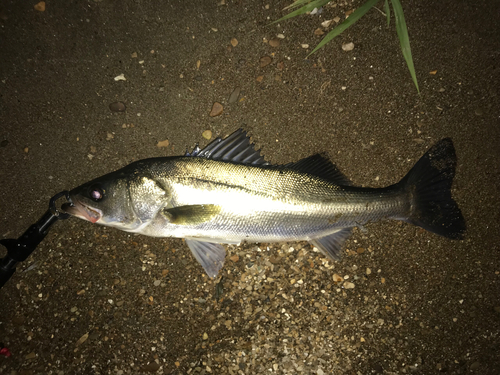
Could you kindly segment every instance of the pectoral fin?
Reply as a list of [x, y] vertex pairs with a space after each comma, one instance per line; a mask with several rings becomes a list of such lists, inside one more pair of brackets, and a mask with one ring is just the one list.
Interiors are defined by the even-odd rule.
[[178, 225], [194, 225], [203, 223], [211, 220], [220, 213], [221, 207], [217, 205], [207, 204], [209, 205], [190, 205], [168, 208], [163, 210], [163, 215], [166, 216], [170, 223]]
[[322, 253], [328, 257], [333, 260], [340, 260], [342, 250], [342, 246], [345, 241], [351, 234], [352, 228], [342, 228], [329, 235], [309, 241], [312, 245], [318, 248]]
[[199, 241], [194, 239], [190, 239], [186, 238], [186, 243], [192, 252], [194, 256], [203, 267], [205, 271], [210, 278], [215, 278], [220, 270], [223, 266], [226, 252], [223, 246], [219, 244]]

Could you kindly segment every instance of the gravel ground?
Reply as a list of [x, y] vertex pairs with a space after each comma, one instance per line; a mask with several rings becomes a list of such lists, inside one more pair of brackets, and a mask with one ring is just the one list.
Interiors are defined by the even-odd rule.
[[[269, 26], [270, 21], [283, 16], [284, 1], [138, 1], [49, 1], [43, 11], [40, 3], [4, 0], [0, 5], [0, 120], [1, 238], [17, 237], [44, 213], [50, 196], [142, 158], [180, 154], [197, 143], [204, 147], [212, 137], [245, 128], [270, 162], [287, 163], [324, 150], [357, 185], [378, 187], [396, 183], [435, 141], [452, 136], [459, 159], [453, 193], [468, 223], [466, 240], [451, 241], [406, 224], [391, 222], [371, 223], [347, 240], [343, 261], [332, 263], [305, 243], [249, 244], [228, 247], [227, 261], [218, 279], [208, 279], [181, 239], [156, 239], [133, 235], [73, 219], [57, 223], [43, 242], [0, 292], [0, 341], [13, 355], [0, 355], [0, 374], [135, 374], [143, 372], [162, 374], [500, 374], [500, 232], [496, 228], [500, 219], [499, 34], [499, 1], [403, 1], [421, 93], [417, 94], [402, 58], [393, 24], [387, 30], [385, 16], [374, 10], [317, 54], [305, 58], [322, 37], [314, 34], [324, 20], [341, 17], [362, 2], [343, 2], [320, 13]], [[222, 115], [209, 116], [215, 101], [223, 105]], [[350, 42], [355, 46], [350, 52], [341, 48]]]

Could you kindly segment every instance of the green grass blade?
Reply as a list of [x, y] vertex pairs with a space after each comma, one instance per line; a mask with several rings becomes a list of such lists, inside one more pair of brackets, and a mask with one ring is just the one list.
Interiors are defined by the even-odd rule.
[[313, 10], [315, 8], [319, 8], [331, 1], [329, 0], [315, 0], [310, 3], [294, 11], [279, 19], [275, 21], [271, 22], [271, 24], [277, 23], [284, 20], [306, 13]]
[[346, 19], [342, 23], [327, 34], [308, 56], [314, 53], [319, 49], [329, 42], [334, 38], [339, 35], [358, 20], [370, 10], [379, 0], [369, 0], [358, 8]]
[[390, 25], [390, 16], [391, 16], [389, 3], [388, 0], [385, 0], [384, 5], [384, 10], [386, 14], [387, 18], [387, 27], [391, 26]]
[[288, 6], [284, 8], [286, 10], [296, 8], [303, 5], [304, 4], [309, 2], [312, 0], [296, 0], [295, 2]]
[[394, 12], [395, 18], [396, 29], [400, 42], [403, 56], [406, 61], [409, 70], [413, 81], [416, 87], [418, 93], [420, 93], [415, 70], [412, 57], [408, 32], [401, 4], [399, 0], [391, 0]]

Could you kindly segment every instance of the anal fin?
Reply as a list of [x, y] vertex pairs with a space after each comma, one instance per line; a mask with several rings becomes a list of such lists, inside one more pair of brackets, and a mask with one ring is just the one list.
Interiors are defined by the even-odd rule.
[[326, 256], [331, 259], [336, 261], [340, 260], [342, 252], [342, 246], [346, 239], [351, 235], [352, 230], [351, 226], [347, 228], [342, 228], [338, 230], [333, 233], [323, 237], [315, 239], [309, 241], [312, 245], [316, 247]]
[[226, 252], [224, 248], [221, 244], [199, 241], [200, 240], [186, 238], [185, 240], [193, 255], [197, 260], [203, 267], [205, 271], [210, 278], [215, 278], [220, 270], [223, 266], [225, 258]]

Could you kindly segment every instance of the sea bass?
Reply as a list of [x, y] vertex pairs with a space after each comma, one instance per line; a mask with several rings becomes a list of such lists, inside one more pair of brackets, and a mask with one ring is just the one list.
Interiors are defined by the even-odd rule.
[[238, 244], [242, 242], [265, 242], [308, 241], [332, 259], [339, 260], [342, 244], [351, 233], [352, 228], [383, 219], [393, 219], [407, 222], [452, 239], [462, 239], [466, 229], [465, 222], [460, 210], [451, 195], [451, 187], [455, 172], [456, 156], [452, 141], [448, 138], [442, 140], [429, 149], [400, 182], [384, 188], [355, 187], [325, 155], [317, 154], [293, 163], [282, 165], [270, 165], [256, 150], [244, 130], [240, 129], [224, 139], [217, 138], [202, 150], [197, 145], [191, 153], [176, 157], [163, 157], [140, 160], [82, 185], [70, 191], [71, 204], [65, 204], [62, 209], [77, 217], [96, 223], [147, 236], [184, 238], [189, 248], [210, 277], [215, 277], [223, 266], [225, 255], [223, 244]]

